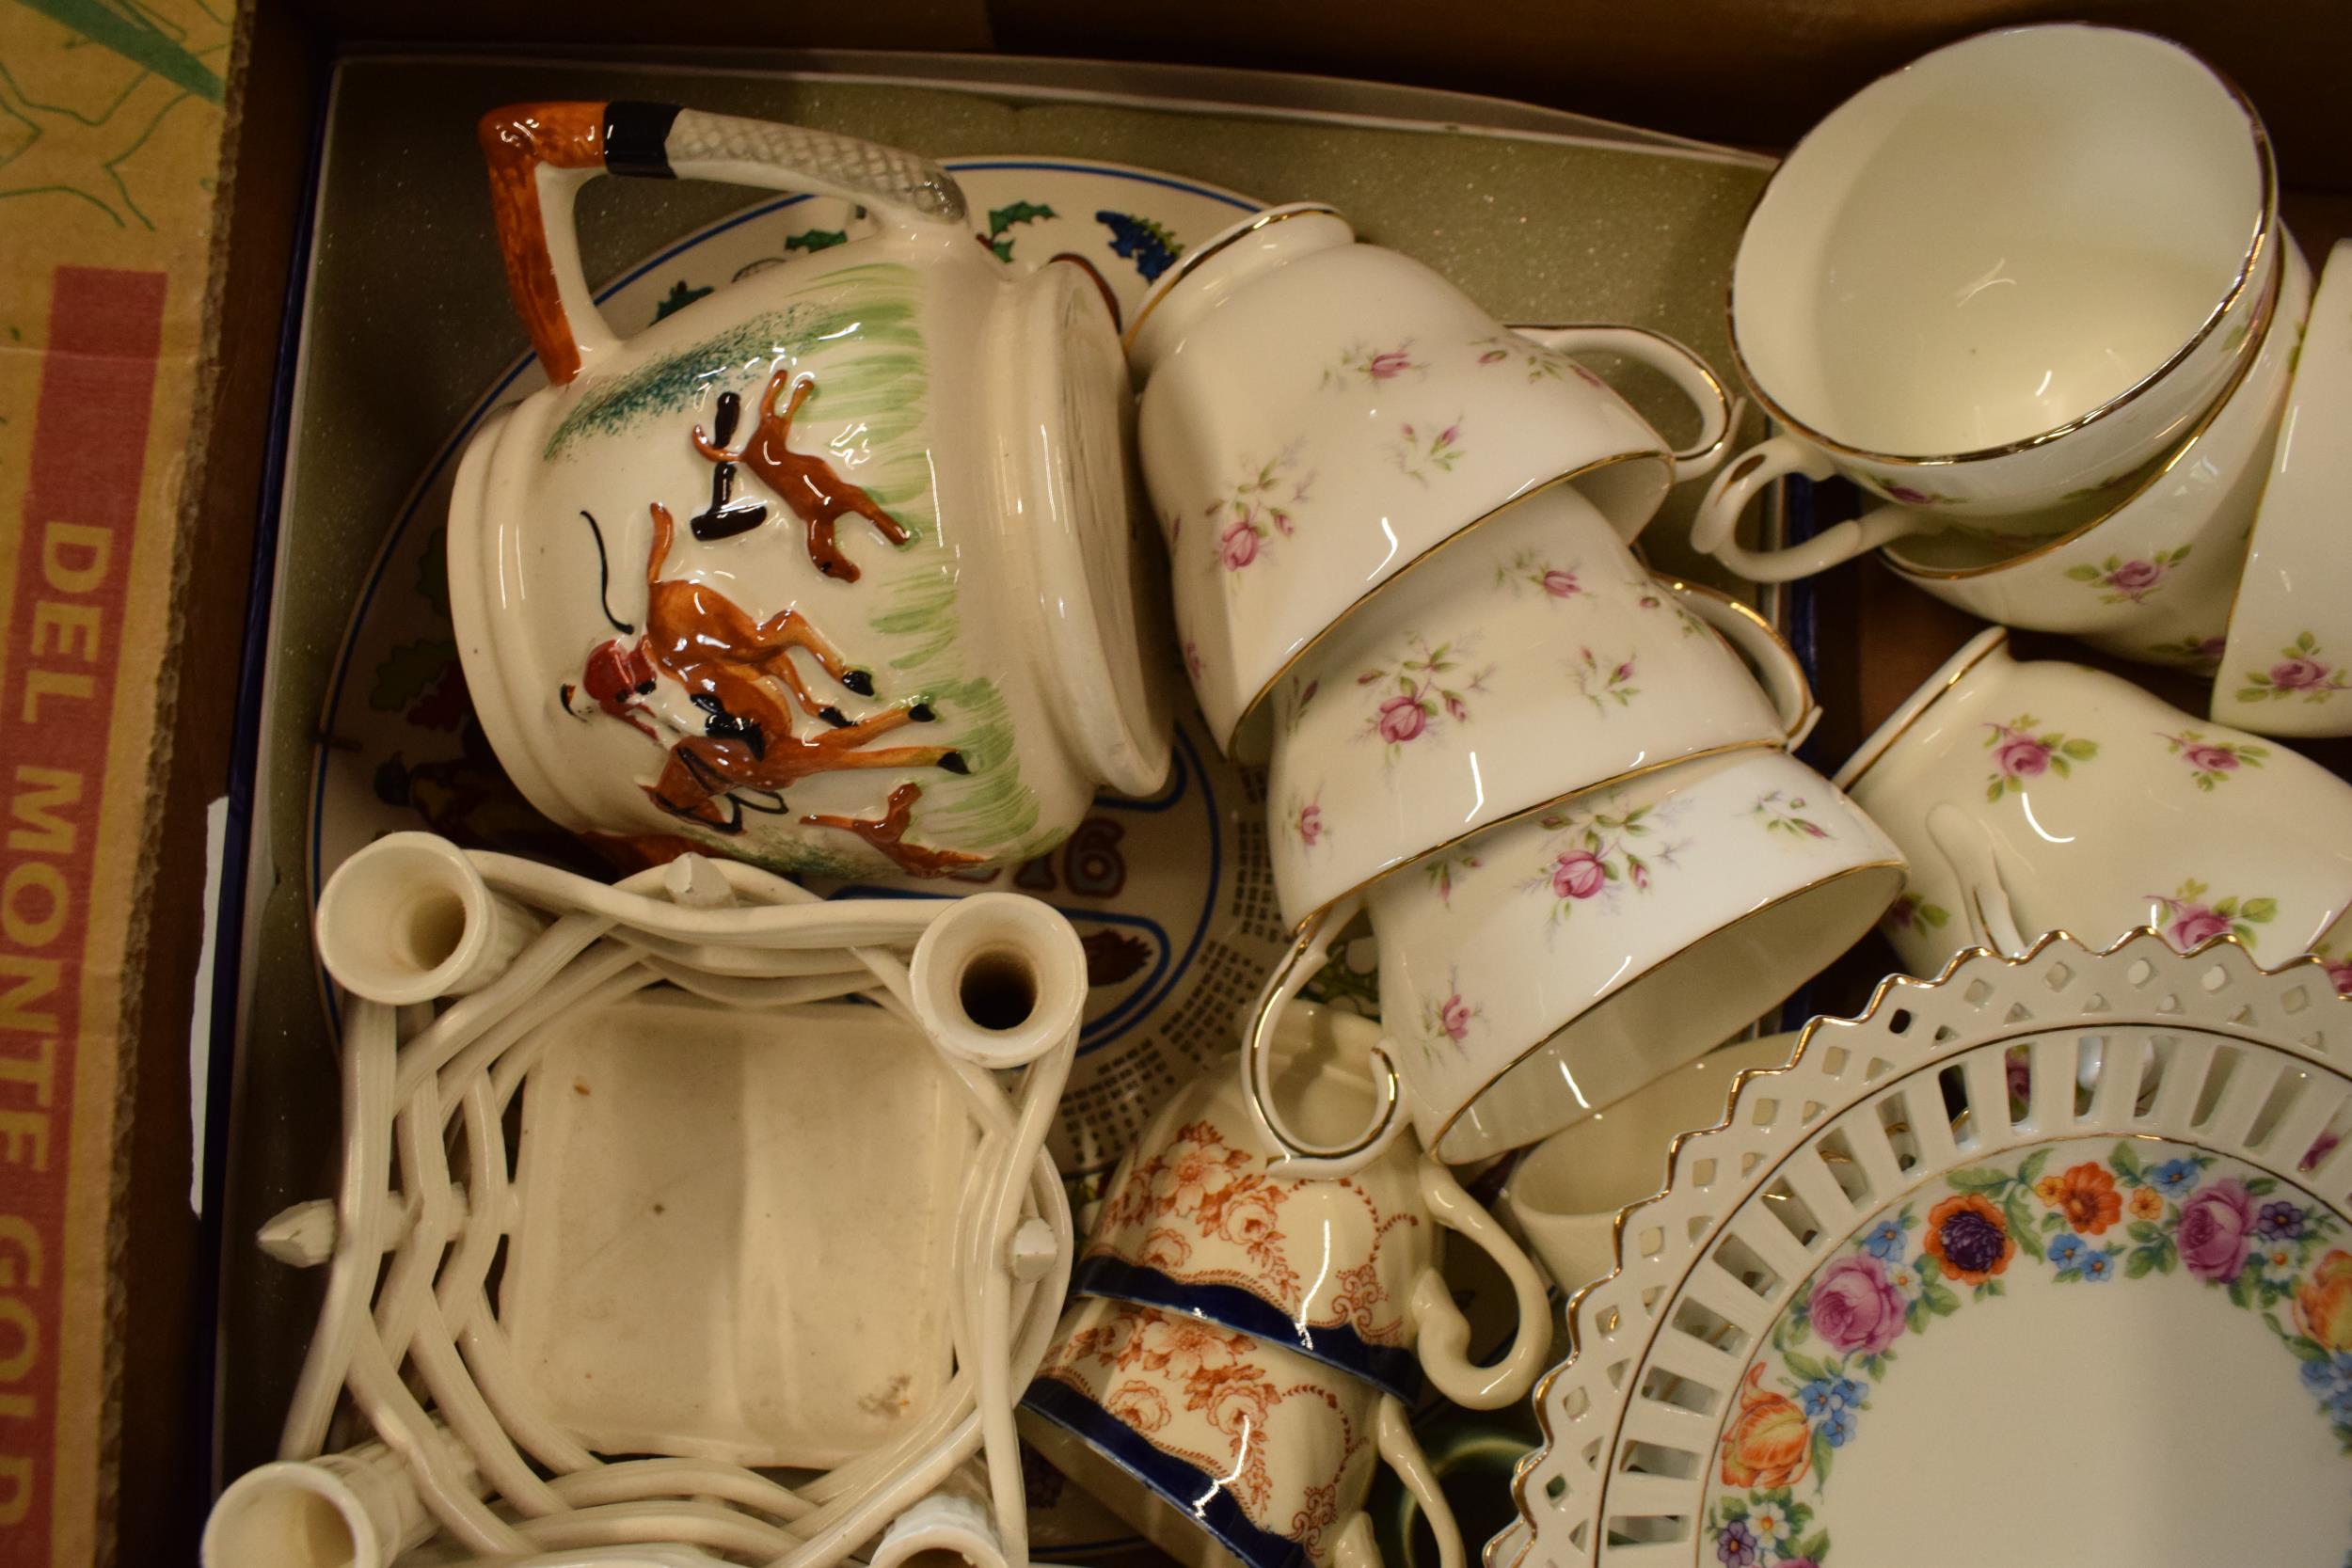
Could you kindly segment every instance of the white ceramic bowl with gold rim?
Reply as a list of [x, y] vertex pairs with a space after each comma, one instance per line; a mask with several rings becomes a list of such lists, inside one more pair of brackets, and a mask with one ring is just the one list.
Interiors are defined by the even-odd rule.
[[2328, 261], [2294, 362], [2293, 377], [2233, 608], [2210, 707], [2213, 718], [2265, 734], [2317, 736], [2352, 735], [2352, 557], [2345, 549], [2345, 524], [2352, 512], [2352, 241], [2339, 241]]
[[2013, 659], [2002, 627], [1973, 638], [1880, 727], [1836, 777], [1911, 859], [1912, 886], [1886, 919], [1884, 930], [1911, 973], [1933, 976], [1962, 949], [1980, 945], [2015, 955], [2044, 931], [2064, 930], [2098, 946], [2137, 926], [2153, 926], [2182, 948], [2231, 933], [2267, 963], [2300, 953], [2352, 905], [2352, 785], [2282, 746], [2182, 713], [2124, 679], [2065, 661]]
[[[1923, 513], [1964, 525], [2029, 515], [2107, 486], [2156, 458], [2217, 397], [2249, 350], [2251, 320], [2276, 269], [2276, 182], [2267, 135], [2244, 96], [2177, 43], [2121, 29], [2066, 24], [1994, 31], [1936, 51], [1863, 89], [1809, 133], [1774, 173], [1747, 225], [1734, 270], [1729, 307], [1734, 351], [1746, 382], [1786, 432], [1729, 468], [1694, 531], [1703, 546], [1757, 581], [1804, 576], [1925, 524]], [[1731, 524], [1757, 487], [1822, 461], [1907, 512], [1882, 513], [1785, 552], [1747, 552], [1731, 538]]]
[[[1361, 244], [1336, 212], [1308, 204], [1259, 214], [1201, 246], [1146, 299], [1128, 336], [1129, 361], [1143, 387], [1136, 431], [1143, 471], [1168, 549], [1177, 629], [1187, 671], [1214, 736], [1232, 754], [1263, 760], [1250, 719], [1293, 660], [1370, 593], [1509, 502], [1552, 483], [1574, 483], [1628, 540], [1648, 521], [1674, 479], [1708, 471], [1722, 456], [1729, 411], [1722, 387], [1697, 356], [1669, 340], [1629, 326], [1507, 329], [1428, 267], [1395, 252]], [[1586, 349], [1616, 352], [1664, 372], [1702, 413], [1702, 431], [1680, 455], [1595, 374], [1566, 356]]]
[[[1902, 892], [1905, 863], [1893, 842], [1825, 778], [1780, 750], [1768, 748], [1687, 761], [1486, 830], [1460, 847], [1449, 877], [1391, 876], [1363, 895], [1378, 945], [1386, 1053], [1400, 1080], [1401, 1101], [1423, 1147], [1452, 1164], [1530, 1144], [1618, 1101], [1721, 1041], [1788, 995], [1863, 936]], [[1259, 1070], [1283, 1002], [1320, 954], [1308, 941], [1270, 982], [1245, 1048], [1256, 1105], [1279, 1144], [1327, 1172], [1343, 1170], [1391, 1133], [1392, 1115], [1359, 1133], [1361, 1145], [1305, 1143], [1286, 1122], [1278, 1085]], [[1345, 903], [1326, 920], [1327, 930], [1345, 924]]]
[[1508, 817], [1604, 783], [1693, 756], [1745, 747], [1797, 744], [1818, 716], [1797, 657], [1759, 617], [1711, 591], [1656, 578], [1640, 565], [1597, 508], [1570, 485], [1533, 495], [1433, 556], [1358, 609], [1303, 656], [1275, 689], [1269, 797], [1271, 857], [1281, 916], [1294, 927], [1354, 889]]
[[2075, 529], [2019, 552], [1956, 531], [1902, 539], [1882, 547], [1885, 564], [1919, 589], [1984, 619], [2026, 629], [2069, 633], [2119, 657], [2207, 673], [2214, 668], [2247, 556], [2247, 541], [2280, 425], [2292, 363], [2312, 299], [2310, 270], [2282, 230], [2279, 300], [2244, 375], [2155, 470], [2136, 478], [2127, 493]]

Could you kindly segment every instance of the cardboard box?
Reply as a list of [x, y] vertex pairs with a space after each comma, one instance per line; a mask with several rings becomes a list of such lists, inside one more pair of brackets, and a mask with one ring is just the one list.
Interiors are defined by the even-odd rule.
[[[1773, 0], [1667, 8], [1520, 1], [1467, 9], [1371, 11], [1327, 3], [1100, 8], [1057, 0], [883, 0], [827, 8], [660, 8], [595, 0], [557, 6], [261, 0], [234, 14], [189, 0], [110, 9], [92, 0], [20, 0], [0, 18], [0, 777], [9, 796], [0, 827], [0, 1565], [187, 1561], [210, 1493], [223, 1156], [231, 1136], [275, 1150], [286, 1128], [229, 1123], [235, 1019], [199, 990], [210, 803], [249, 799], [268, 581], [290, 290], [304, 269], [315, 135], [333, 61], [363, 48], [623, 50], [683, 61], [890, 71], [886, 55], [794, 56], [789, 49], [963, 51], [928, 68], [985, 80], [1033, 76], [1141, 90], [1171, 79], [1144, 67], [989, 60], [983, 52], [1207, 62], [1401, 80], [1556, 103], [1683, 134], [1777, 147], [1875, 71], [1979, 26], [2026, 18], [1988, 0], [1906, 7]], [[2352, 18], [2330, 0], [2201, 8], [2147, 0], [2099, 16], [2182, 37], [2240, 80], [2265, 110], [2291, 188], [2287, 215], [2313, 254], [2352, 227], [2352, 143], [2335, 78], [2352, 42]], [[1821, 624], [1845, 630], [1821, 647], [1829, 754], [1852, 741], [1963, 636], [1965, 620], [1873, 571], [1836, 574], [1821, 582]], [[245, 830], [232, 808], [221, 825], [223, 927], [241, 929]], [[203, 1220], [190, 1212], [191, 1088], [210, 1087]], [[1187, 79], [1204, 96], [1245, 97], [1271, 87], [1228, 71]], [[189, 1026], [199, 1016], [213, 1027], [209, 1078], [191, 1085]], [[1505, 124], [1532, 111], [1437, 100], [1458, 117]], [[1281, 84], [1295, 100], [1350, 100], [1338, 83]]]

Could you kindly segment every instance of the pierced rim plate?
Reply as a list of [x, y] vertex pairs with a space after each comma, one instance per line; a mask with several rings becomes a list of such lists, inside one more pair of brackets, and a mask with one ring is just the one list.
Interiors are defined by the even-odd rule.
[[2144, 929], [2100, 954], [2056, 933], [2015, 961], [1972, 950], [1933, 981], [1891, 977], [1860, 1018], [1810, 1022], [1788, 1066], [1740, 1074], [1723, 1124], [1675, 1140], [1666, 1189], [1619, 1215], [1617, 1270], [1570, 1303], [1570, 1354], [1534, 1396], [1546, 1440], [1513, 1478], [1520, 1520], [1487, 1544], [1487, 1567], [1860, 1568], [1879, 1562], [2135, 1564], [2154, 1560], [2344, 1561], [2352, 1528], [2352, 1025], [2321, 962], [2305, 958], [2266, 972], [2231, 937], [2182, 955]]

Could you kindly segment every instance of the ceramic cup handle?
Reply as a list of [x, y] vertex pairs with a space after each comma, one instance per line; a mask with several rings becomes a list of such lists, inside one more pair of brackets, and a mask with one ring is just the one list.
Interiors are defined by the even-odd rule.
[[[1395, 1397], [1382, 1394], [1375, 1415], [1376, 1449], [1413, 1497], [1438, 1544], [1438, 1568], [1462, 1568], [1463, 1551], [1459, 1529], [1435, 1474], [1411, 1433], [1409, 1414]], [[1384, 1568], [1369, 1513], [1359, 1510], [1341, 1529], [1328, 1559], [1329, 1568]]]
[[1421, 1363], [1431, 1383], [1452, 1402], [1470, 1409], [1496, 1409], [1524, 1397], [1548, 1361], [1551, 1325], [1547, 1287], [1540, 1273], [1491, 1215], [1463, 1190], [1440, 1161], [1424, 1153], [1419, 1174], [1420, 1196], [1436, 1223], [1466, 1239], [1487, 1254], [1512, 1285], [1517, 1314], [1515, 1337], [1509, 1351], [1496, 1365], [1480, 1366], [1468, 1359], [1470, 1326], [1454, 1304], [1439, 1271], [1431, 1268], [1415, 1280], [1408, 1307]]
[[1753, 582], [1782, 582], [1808, 577], [1903, 536], [1937, 531], [1942, 525], [1931, 516], [1893, 505], [1883, 506], [1860, 518], [1839, 523], [1801, 545], [1774, 550], [1752, 551], [1736, 543], [1736, 525], [1749, 502], [1762, 488], [1791, 473], [1824, 481], [1837, 472], [1826, 455], [1807, 445], [1783, 436], [1759, 443], [1716, 478], [1699, 509], [1691, 535], [1693, 546]]
[[1717, 590], [1653, 573], [1657, 581], [1674, 593], [1684, 610], [1723, 636], [1758, 676], [1785, 726], [1785, 746], [1793, 750], [1806, 739], [1822, 716], [1799, 657], [1761, 615]]
[[1518, 325], [1512, 331], [1560, 353], [1612, 352], [1652, 368], [1671, 380], [1700, 413], [1701, 430], [1693, 444], [1673, 453], [1674, 476], [1677, 482], [1712, 472], [1726, 454], [1730, 432], [1737, 420], [1737, 406], [1705, 361], [1691, 349], [1671, 338], [1637, 327], [1619, 325]]
[[490, 111], [477, 127], [491, 182], [494, 213], [513, 298], [551, 382], [567, 384], [613, 338], [598, 313], [580, 265], [572, 208], [578, 186], [600, 173], [654, 178], [691, 178], [846, 198], [908, 227], [954, 233], [964, 225], [965, 200], [955, 182], [935, 164], [906, 152], [834, 134], [650, 103], [617, 101], [518, 103]]
[[2027, 947], [2000, 873], [1994, 844], [1983, 826], [1948, 802], [1940, 802], [1931, 809], [1926, 819], [1928, 833], [1961, 885], [1963, 907], [1974, 942], [2006, 958], [2023, 957]]
[[1303, 925], [1288, 953], [1266, 981], [1246, 1029], [1240, 1066], [1244, 1095], [1260, 1133], [1282, 1152], [1277, 1166], [1285, 1177], [1314, 1178], [1345, 1176], [1362, 1168], [1382, 1154], [1407, 1125], [1402, 1085], [1384, 1040], [1371, 1049], [1371, 1066], [1384, 1097], [1373, 1120], [1349, 1143], [1319, 1146], [1297, 1137], [1282, 1122], [1274, 1092], [1272, 1044], [1282, 1011], [1327, 960], [1328, 946], [1362, 906], [1359, 897], [1351, 895], [1317, 912]]

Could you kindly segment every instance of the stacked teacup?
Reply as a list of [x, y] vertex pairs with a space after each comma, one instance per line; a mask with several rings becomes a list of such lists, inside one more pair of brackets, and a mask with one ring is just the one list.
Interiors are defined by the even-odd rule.
[[[2278, 218], [2272, 154], [2259, 118], [2236, 89], [2175, 43], [2129, 31], [2069, 24], [1993, 32], [1932, 53], [1850, 99], [1804, 138], [1774, 173], [1747, 225], [1730, 283], [1731, 336], [1740, 373], [1783, 430], [1721, 473], [1693, 528], [1694, 543], [1757, 582], [1800, 578], [1874, 548], [1903, 579], [1976, 615], [2021, 628], [2074, 634], [2117, 656], [2210, 673], [2223, 649], [2312, 290], [2309, 270]], [[1742, 508], [1765, 487], [1786, 474], [1850, 478], [1876, 506], [1861, 518], [1784, 550], [1750, 549], [1734, 535]]]
[[[1229, 1383], [1317, 1390], [1287, 1405], [1364, 1440], [1366, 1418], [1330, 1375], [1396, 1397], [1422, 1374], [1457, 1402], [1491, 1406], [1522, 1393], [1541, 1353], [1543, 1313], [1524, 1262], [1454, 1188], [1444, 1167], [1534, 1142], [1700, 1054], [1768, 1010], [1861, 936], [1902, 890], [1901, 857], [1857, 807], [1788, 752], [1817, 717], [1801, 666], [1763, 621], [1724, 596], [1649, 574], [1628, 548], [1676, 480], [1712, 470], [1731, 419], [1717, 380], [1680, 345], [1627, 326], [1508, 330], [1425, 266], [1357, 239], [1327, 207], [1263, 212], [1194, 252], [1145, 303], [1129, 336], [1143, 470], [1167, 540], [1183, 658], [1215, 738], [1232, 755], [1266, 763], [1275, 890], [1295, 943], [1247, 1022], [1243, 1071], [1213, 1071], [1150, 1131], [1115, 1182], [1076, 1283], [1085, 1291], [1027, 1403], [1034, 1431], [1186, 1560], [1341, 1555], [1358, 1472], [1314, 1477], [1304, 1534], [1277, 1505], [1300, 1461], [1252, 1482], [1252, 1438], [1278, 1416], [1218, 1403]], [[1378, 939], [1385, 1023], [1343, 1074], [1300, 1072], [1284, 1044], [1300, 1027], [1295, 993], [1359, 911]], [[1490, 1371], [1462, 1359], [1463, 1329], [1429, 1264], [1436, 1225], [1461, 1229], [1522, 1284], [1518, 1345]], [[1663, 372], [1702, 412], [1700, 436], [1678, 453], [1571, 352], [1611, 349]], [[1311, 1258], [1272, 1243], [1263, 1194], [1310, 1220]]]
[[[1251, 1116], [1231, 1067], [1213, 1069], [1178, 1092], [1144, 1130], [1107, 1184], [1072, 1284], [1076, 1296], [1023, 1401], [1019, 1419], [1027, 1441], [1155, 1543], [1186, 1563], [1286, 1568], [1302, 1560], [1376, 1568], [1364, 1505], [1377, 1457], [1395, 1471], [1437, 1531], [1442, 1562], [1459, 1562], [1460, 1538], [1406, 1419], [1424, 1382], [1463, 1405], [1493, 1409], [1524, 1397], [1547, 1359], [1551, 1336], [1544, 1282], [1524, 1253], [1438, 1162], [1399, 1143], [1346, 1179], [1291, 1175]], [[1352, 1015], [1304, 1006], [1290, 1010], [1272, 1053], [1281, 1090], [1312, 1124], [1333, 1132], [1361, 1119], [1376, 1102], [1370, 1065], [1379, 1026]], [[1472, 1332], [1439, 1274], [1441, 1234], [1449, 1230], [1489, 1256], [1512, 1289], [1517, 1324], [1510, 1346], [1484, 1364], [1470, 1356]]]

